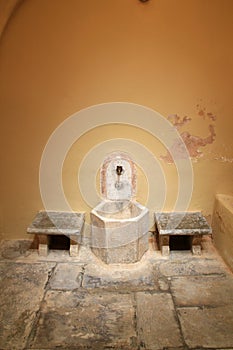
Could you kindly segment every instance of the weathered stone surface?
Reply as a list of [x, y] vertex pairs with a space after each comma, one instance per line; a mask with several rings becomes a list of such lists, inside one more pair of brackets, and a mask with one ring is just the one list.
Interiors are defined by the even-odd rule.
[[220, 305], [233, 304], [233, 281], [232, 276], [215, 276], [194, 276], [184, 277], [172, 278], [171, 285], [171, 289], [173, 294], [175, 298], [176, 305], [183, 306], [215, 306]]
[[[107, 264], [123, 263], [133, 263], [138, 261], [138, 243], [137, 241], [133, 241], [128, 244], [120, 246], [113, 248], [93, 248], [92, 250], [95, 255]], [[123, 234], [122, 230], [120, 234]]]
[[[63, 350], [91, 349], [100, 350], [122, 350], [147, 349], [172, 350], [233, 349], [231, 344], [233, 328], [232, 308], [233, 304], [233, 276], [217, 254], [209, 238], [205, 236], [205, 250], [201, 257], [193, 257], [191, 252], [171, 252], [169, 259], [161, 256], [161, 252], [149, 250], [137, 264], [119, 264], [105, 265], [86, 247], [82, 246], [78, 257], [70, 257], [68, 251], [52, 250], [47, 257], [39, 257], [37, 252], [27, 251], [25, 243], [10, 241], [0, 243], [0, 291], [1, 295], [0, 310], [0, 350], [7, 350], [55, 350], [55, 348]], [[182, 330], [177, 323], [179, 313]], [[48, 275], [52, 275], [48, 283]]]
[[201, 255], [201, 245], [192, 245], [192, 246], [191, 250], [194, 255]]
[[161, 291], [168, 291], [170, 287], [169, 284], [169, 279], [163, 277], [159, 277], [158, 280], [159, 287]]
[[139, 261], [144, 253], [148, 250], [149, 244], [148, 240], [149, 220], [149, 213], [148, 209], [136, 202], [126, 201], [103, 201], [91, 211], [91, 242], [92, 250], [96, 256], [106, 263], [108, 264], [123, 263], [133, 263]]
[[171, 248], [169, 244], [170, 236], [175, 236], [186, 235], [190, 236], [191, 250], [194, 255], [201, 255], [201, 239], [202, 235], [206, 234], [210, 234], [212, 231], [206, 220], [200, 212], [165, 212], [163, 213], [155, 213], [155, 220], [158, 231], [159, 237], [159, 246], [163, 256], [168, 256]]
[[102, 349], [115, 347], [119, 349], [136, 349], [136, 332], [134, 326], [134, 309], [132, 299], [129, 294], [119, 294], [109, 293], [90, 295], [86, 293], [78, 293], [53, 291], [49, 291], [46, 296], [43, 310], [40, 316], [38, 325], [34, 335], [34, 339], [31, 339], [30, 348], [35, 349], [60, 347], [64, 349], [80, 349], [84, 348], [95, 349]]
[[223, 258], [225, 262], [229, 265], [233, 272], [233, 196], [222, 194], [217, 194], [215, 200], [212, 223], [213, 229], [213, 236], [214, 242], [219, 252]]
[[83, 266], [79, 264], [69, 263], [59, 263], [56, 267], [54, 272], [49, 282], [49, 286], [51, 289], [66, 290], [71, 290], [75, 289], [80, 288], [82, 281], [84, 271], [84, 267]]
[[184, 235], [205, 234], [210, 234], [212, 231], [206, 220], [200, 212], [166, 212], [162, 213], [155, 213], [155, 219], [160, 235]]
[[47, 282], [49, 274], [54, 264], [49, 263], [31, 265], [27, 264], [1, 263], [0, 266], [0, 282], [1, 308], [0, 313], [1, 317], [0, 338], [0, 349], [23, 349], [29, 335], [37, 312], [44, 295], [44, 288]]
[[85, 218], [85, 213], [70, 212], [48, 211], [39, 211], [35, 217], [33, 221], [27, 229], [27, 233], [49, 234], [53, 234], [57, 235], [61, 234], [68, 235], [80, 235], [82, 230]]
[[174, 307], [171, 296], [169, 293], [153, 294], [142, 292], [136, 293], [137, 311], [137, 323], [140, 340], [143, 345], [145, 349], [155, 350], [160, 349], [166, 347], [183, 346], [182, 342], [178, 324], [175, 316], [175, 312]]
[[32, 241], [28, 240], [6, 240], [1, 242], [0, 249], [0, 259], [9, 260], [15, 260], [21, 257], [25, 258], [31, 254], [30, 250], [29, 250], [32, 244]]
[[159, 267], [161, 274], [165, 276], [182, 276], [199, 275], [204, 274], [202, 275], [217, 274], [225, 274], [226, 270], [225, 266], [220, 263], [219, 260], [214, 259], [202, 258], [186, 258], [184, 254], [180, 258], [174, 257], [174, 259], [170, 259], [161, 263]]
[[84, 225], [85, 217], [85, 213], [70, 212], [48, 211], [39, 211], [35, 217], [33, 221], [27, 229], [28, 233], [36, 234], [38, 236], [39, 242], [38, 252], [40, 256], [45, 257], [48, 255], [50, 237], [53, 235], [66, 235], [70, 238], [71, 242], [70, 247], [70, 256], [78, 256], [78, 246], [75, 247], [76, 244], [81, 243], [82, 239], [82, 233]]
[[78, 257], [79, 249], [79, 245], [75, 239], [71, 239], [74, 237], [70, 236], [70, 250], [69, 250], [71, 258], [72, 257]]
[[156, 269], [148, 263], [136, 263], [138, 264], [122, 265], [112, 265], [111, 267], [103, 265], [104, 264], [98, 265], [92, 264], [88, 265], [85, 269], [82, 286], [89, 289], [96, 288], [101, 288], [111, 290], [138, 290], [149, 289], [158, 290], [158, 279]]
[[161, 251], [163, 256], [169, 256], [170, 252], [170, 248], [169, 245], [165, 245], [167, 246], [161, 246]]
[[185, 341], [190, 348], [202, 347], [207, 348], [233, 348], [233, 305], [226, 306], [222, 306], [213, 308], [197, 308], [199, 307], [183, 308], [179, 309], [179, 316], [183, 333], [184, 335]]
[[47, 257], [48, 253], [48, 246], [47, 244], [43, 244], [39, 243], [38, 252], [38, 254], [42, 257]]

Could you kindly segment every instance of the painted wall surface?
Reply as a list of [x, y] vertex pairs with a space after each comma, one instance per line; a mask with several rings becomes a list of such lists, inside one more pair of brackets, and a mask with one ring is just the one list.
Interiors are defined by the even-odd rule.
[[[0, 44], [0, 105], [1, 127], [1, 194], [0, 227], [1, 237], [10, 239], [27, 237], [26, 229], [36, 212], [43, 208], [40, 192], [39, 177], [40, 160], [47, 141], [56, 128], [71, 115], [85, 108], [98, 104], [113, 102], [127, 102], [145, 106], [158, 112], [178, 130], [192, 158], [194, 185], [189, 210], [202, 210], [206, 216], [212, 215], [215, 193], [233, 194], [232, 172], [233, 168], [233, 106], [232, 102], [233, 80], [233, 0], [151, 0], [144, 4], [136, 0], [48, 0], [23, 0], [10, 18], [2, 34]], [[178, 190], [178, 173], [170, 152], [178, 147], [174, 143], [169, 150], [150, 133], [134, 125], [108, 124], [91, 128], [72, 145], [65, 160], [62, 171], [64, 192], [73, 210], [87, 211], [87, 218], [92, 206], [87, 194], [99, 190], [99, 169], [88, 164], [86, 168], [82, 166], [88, 154], [93, 154], [103, 142], [109, 142], [114, 139], [123, 139], [135, 144], [143, 144], [156, 160], [163, 172], [166, 183], [166, 196], [163, 210], [173, 210]], [[138, 164], [137, 200], [145, 205], [152, 185], [160, 192], [160, 186], [156, 180], [148, 185], [148, 173]], [[84, 171], [83, 178], [94, 177], [86, 194], [81, 191], [77, 178], [80, 167]], [[58, 201], [54, 210], [61, 208]], [[113, 150], [108, 146], [105, 152]]]

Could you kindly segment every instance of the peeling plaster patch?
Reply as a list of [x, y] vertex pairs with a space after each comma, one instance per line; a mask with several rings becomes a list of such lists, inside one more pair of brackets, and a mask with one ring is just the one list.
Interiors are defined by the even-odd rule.
[[203, 110], [201, 109], [198, 113], [199, 116], [203, 117], [204, 120], [205, 118], [205, 110]]
[[[176, 114], [172, 114], [167, 118], [180, 133], [181, 137], [187, 148], [191, 158], [194, 160], [196, 160], [202, 156], [203, 156], [203, 152], [199, 148], [213, 143], [216, 137], [215, 127], [212, 123], [208, 127], [209, 131], [209, 135], [206, 137], [201, 137], [190, 134], [188, 131], [179, 131], [183, 126], [192, 120], [192, 118], [186, 116], [182, 118]], [[174, 159], [172, 158], [171, 153], [175, 154], [177, 159], [183, 159], [181, 142], [178, 140], [176, 140], [171, 147], [170, 150], [167, 150], [167, 154], [164, 156], [160, 156], [160, 160], [161, 159], [168, 163], [174, 163]], [[216, 116], [210, 112], [206, 112], [205, 108], [200, 109], [200, 105], [197, 105], [198, 111], [198, 116], [200, 116], [204, 119], [208, 118], [209, 120], [214, 121], [216, 120]]]
[[161, 159], [170, 164], [175, 162], [171, 154], [175, 155], [175, 159], [186, 159], [186, 155], [184, 155], [183, 146], [183, 142], [178, 139], [177, 139], [170, 148], [170, 152], [169, 150], [167, 150], [167, 154], [164, 156], [160, 156], [160, 160]]
[[[191, 158], [198, 158], [202, 156], [203, 156], [203, 152], [199, 150], [199, 147], [203, 147], [214, 142], [216, 135], [213, 125], [209, 125], [209, 129], [210, 133], [206, 138], [202, 138], [198, 136], [191, 135], [189, 132], [185, 131], [181, 133], [181, 136], [187, 148]], [[180, 143], [177, 139], [171, 147], [171, 151], [176, 155], [177, 159], [183, 159], [182, 154], [182, 146], [181, 141]], [[173, 163], [174, 161], [169, 150], [167, 153], [165, 156], [160, 156], [161, 159], [169, 163]]]
[[220, 156], [218, 157], [214, 157], [214, 160], [216, 160], [226, 163], [233, 163], [233, 158], [228, 158], [225, 156]]
[[201, 108], [201, 107], [198, 103], [197, 105], [198, 115], [204, 119], [208, 118], [209, 119], [213, 121], [216, 121], [217, 117], [216, 119], [216, 115], [215, 115], [211, 112], [206, 112], [206, 108]]
[[187, 123], [191, 121], [191, 118], [186, 116], [185, 116], [182, 118], [176, 114], [173, 114], [168, 116], [168, 120], [178, 129], [183, 126]]
[[209, 129], [210, 133], [206, 138], [200, 138], [202, 137], [192, 135], [188, 132], [183, 132], [182, 131], [181, 136], [189, 152], [190, 156], [190, 157], [194, 158], [199, 157], [203, 155], [202, 151], [199, 150], [199, 147], [203, 147], [214, 142], [216, 135], [213, 125], [209, 125]]
[[215, 115], [210, 112], [207, 113], [208, 118], [212, 120], [212, 121], [216, 121], [216, 119], [217, 119]]

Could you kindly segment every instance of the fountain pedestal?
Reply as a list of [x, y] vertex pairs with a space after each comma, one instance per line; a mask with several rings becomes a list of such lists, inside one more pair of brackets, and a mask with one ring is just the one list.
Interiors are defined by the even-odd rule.
[[148, 249], [149, 213], [148, 209], [135, 201], [136, 185], [136, 172], [135, 165], [130, 157], [123, 153], [113, 153], [104, 160], [101, 170], [101, 193], [103, 200], [91, 212], [91, 238], [92, 250], [95, 255], [107, 264], [118, 263], [133, 263], [139, 261], [143, 255]]

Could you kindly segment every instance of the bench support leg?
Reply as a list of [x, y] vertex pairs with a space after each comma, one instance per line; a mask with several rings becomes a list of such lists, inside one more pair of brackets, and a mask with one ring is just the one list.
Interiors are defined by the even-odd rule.
[[191, 236], [191, 248], [193, 255], [201, 255], [201, 235], [193, 235], [195, 236]]
[[41, 257], [42, 256], [46, 257], [48, 254], [48, 249], [49, 239], [48, 235], [40, 234], [38, 235], [39, 241], [38, 253]]
[[170, 241], [169, 237], [170, 239], [169, 235], [159, 235], [159, 244], [161, 252], [163, 256], [169, 256], [170, 252], [169, 239]]
[[79, 252], [79, 245], [77, 241], [77, 236], [76, 238], [72, 236], [70, 236], [70, 250], [69, 252], [71, 257], [77, 257]]

